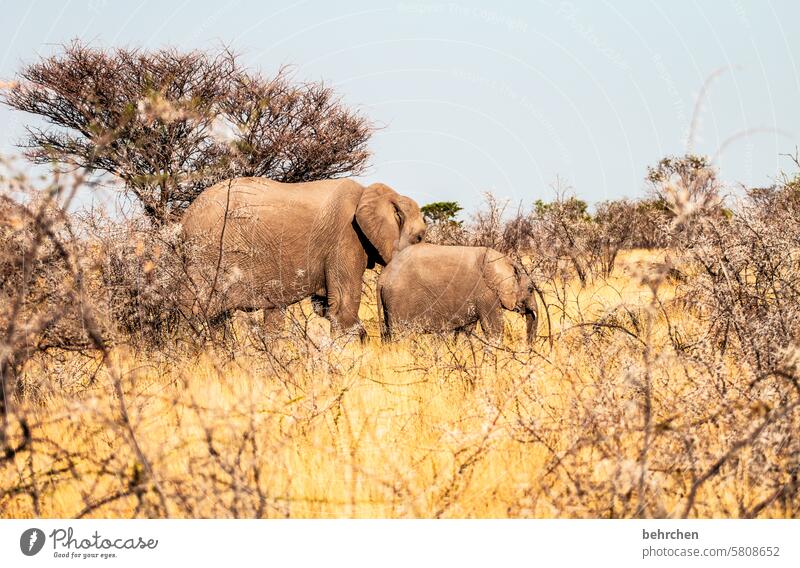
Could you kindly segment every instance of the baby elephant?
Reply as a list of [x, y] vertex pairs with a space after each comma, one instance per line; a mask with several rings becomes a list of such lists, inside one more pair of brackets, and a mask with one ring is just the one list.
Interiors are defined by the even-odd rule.
[[501, 337], [503, 326], [503, 308], [524, 314], [527, 322], [527, 341], [532, 342], [536, 336], [538, 312], [533, 283], [520, 267], [498, 251], [485, 247], [444, 246], [422, 243], [399, 252], [383, 270], [377, 285], [378, 314], [383, 339], [388, 340], [402, 328], [415, 329], [426, 332], [447, 331], [471, 331], [479, 321], [486, 337], [495, 340]]

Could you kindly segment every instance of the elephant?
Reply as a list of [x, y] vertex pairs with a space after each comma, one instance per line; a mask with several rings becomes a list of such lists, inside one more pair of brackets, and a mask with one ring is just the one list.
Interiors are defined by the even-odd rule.
[[462, 332], [471, 331], [479, 321], [486, 337], [495, 341], [502, 336], [503, 325], [502, 308], [520, 313], [526, 317], [527, 339], [530, 344], [536, 338], [538, 310], [534, 293], [537, 287], [520, 265], [496, 250], [487, 247], [445, 246], [424, 243], [399, 252], [383, 270], [377, 282], [378, 315], [383, 340], [391, 340], [400, 326], [425, 332], [451, 331]]
[[254, 311], [263, 308], [265, 322], [277, 320], [287, 306], [311, 296], [315, 312], [331, 320], [333, 331], [357, 331], [364, 341], [365, 332], [358, 318], [364, 270], [389, 263], [396, 253], [423, 241], [426, 226], [417, 203], [379, 182], [365, 187], [350, 178], [296, 183], [282, 183], [265, 178], [245, 177], [222, 181], [203, 191], [184, 212], [181, 231], [191, 254], [187, 265], [188, 285], [182, 296], [183, 311], [193, 316], [202, 315], [210, 322], [223, 321], [233, 310]]

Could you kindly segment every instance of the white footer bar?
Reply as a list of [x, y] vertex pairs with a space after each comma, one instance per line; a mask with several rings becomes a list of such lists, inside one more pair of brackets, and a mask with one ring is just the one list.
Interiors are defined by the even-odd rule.
[[254, 520], [0, 520], [0, 557], [2, 566], [101, 565], [110, 567], [175, 565], [180, 562], [197, 561], [203, 566], [233, 566], [240, 562], [262, 566], [366, 567], [489, 566], [554, 566], [579, 563], [586, 566], [669, 566], [689, 564], [699, 566], [800, 566], [800, 520], [694, 520], [690, 521], [518, 520]]

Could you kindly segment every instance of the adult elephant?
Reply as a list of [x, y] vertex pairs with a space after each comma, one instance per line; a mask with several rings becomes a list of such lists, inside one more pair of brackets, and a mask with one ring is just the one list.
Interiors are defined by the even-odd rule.
[[219, 321], [236, 309], [248, 311], [264, 309], [266, 321], [279, 310], [310, 296], [316, 306], [331, 322], [334, 330], [357, 329], [363, 340], [364, 332], [358, 318], [363, 272], [376, 264], [386, 265], [398, 251], [423, 240], [426, 227], [417, 203], [380, 183], [365, 187], [350, 179], [329, 180], [286, 184], [263, 178], [237, 178], [218, 183], [202, 192], [185, 212], [182, 223], [183, 233], [192, 253], [188, 265], [189, 284], [183, 295], [184, 307], [196, 316], [201, 314], [209, 322]]

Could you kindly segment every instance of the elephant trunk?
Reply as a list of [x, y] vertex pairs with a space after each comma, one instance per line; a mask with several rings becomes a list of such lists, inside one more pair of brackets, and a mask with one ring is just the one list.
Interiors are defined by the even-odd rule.
[[526, 324], [526, 337], [528, 344], [532, 345], [535, 340], [537, 336], [537, 329], [538, 319], [537, 315], [536, 310], [527, 309], [525, 312]]

